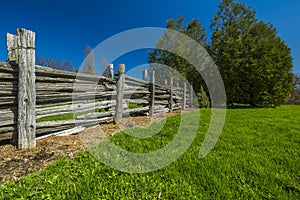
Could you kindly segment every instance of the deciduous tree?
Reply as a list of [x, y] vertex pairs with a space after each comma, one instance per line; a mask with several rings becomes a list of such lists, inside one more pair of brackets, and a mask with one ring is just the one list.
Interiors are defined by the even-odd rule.
[[[158, 43], [157, 48], [157, 49], [150, 51], [149, 52], [148, 62], [150, 63], [151, 69], [156, 71], [156, 82], [163, 84], [165, 79], [174, 78], [174, 82], [179, 82], [179, 83], [183, 81], [181, 77], [185, 77], [193, 87], [196, 92], [200, 92], [201, 87], [204, 83], [198, 71], [186, 60], [178, 55], [171, 52], [162, 50], [158, 48], [159, 46], [165, 46], [169, 49], [180, 48], [175, 44], [178, 42], [180, 43], [181, 38], [179, 36], [178, 41], [175, 38], [169, 39], [170, 35], [164, 34]], [[207, 48], [207, 41], [205, 29], [203, 27], [199, 22], [198, 19], [194, 19], [185, 26], [184, 23], [184, 18], [179, 15], [177, 20], [173, 19], [168, 20], [165, 28], [175, 30], [186, 35], [190, 37], [203, 46]], [[179, 51], [191, 51], [190, 46], [186, 45]], [[159, 64], [162, 64], [169, 67], [165, 67]], [[176, 41], [173, 44], [172, 41]]]
[[75, 67], [75, 65], [73, 63], [62, 60], [52, 59], [54, 58], [49, 58], [45, 57], [47, 58], [37, 58], [36, 60], [36, 64], [42, 66], [44, 66], [59, 70], [69, 71], [73, 71]]
[[93, 75], [95, 74], [94, 59], [94, 54], [93, 50], [91, 46], [87, 45], [85, 48], [84, 52], [84, 56], [85, 58], [82, 70], [82, 73], [85, 73]]

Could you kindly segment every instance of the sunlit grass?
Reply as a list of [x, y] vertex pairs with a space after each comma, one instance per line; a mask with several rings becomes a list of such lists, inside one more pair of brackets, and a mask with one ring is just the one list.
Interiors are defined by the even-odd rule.
[[[228, 109], [226, 121], [221, 137], [215, 147], [205, 159], [198, 159], [200, 146], [208, 129], [210, 117], [210, 109], [200, 109], [200, 126], [196, 138], [188, 150], [176, 161], [170, 165], [158, 171], [139, 174], [121, 172], [110, 168], [99, 162], [88, 152], [79, 153], [72, 162], [62, 158], [49, 166], [43, 171], [23, 178], [19, 181], [10, 181], [0, 185], [0, 199], [130, 199], [177, 199], [300, 199], [300, 167], [299, 163], [300, 157], [300, 106], [285, 106], [274, 109]], [[170, 142], [176, 133], [180, 122], [180, 115], [169, 117], [161, 131], [150, 139], [138, 139], [123, 133], [117, 134], [110, 139], [117, 145], [132, 152], [145, 152], [157, 150]], [[195, 119], [195, 114], [189, 113], [191, 121]], [[139, 128], [135, 131], [147, 131]]]

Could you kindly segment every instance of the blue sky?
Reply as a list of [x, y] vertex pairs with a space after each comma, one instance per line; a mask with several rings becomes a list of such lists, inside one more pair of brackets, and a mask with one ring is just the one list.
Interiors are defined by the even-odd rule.
[[[15, 33], [16, 28], [23, 28], [30, 29], [36, 32], [36, 51], [38, 57], [48, 57], [66, 60], [75, 63], [78, 67], [82, 63], [84, 55], [84, 48], [88, 44], [94, 47], [106, 39], [123, 31], [135, 28], [144, 27], [165, 27], [166, 21], [170, 18], [176, 18], [179, 13], [185, 18], [185, 22], [189, 22], [194, 18], [198, 18], [201, 23], [206, 27], [210, 36], [208, 28], [211, 20], [218, 8], [219, 0], [153, 0], [149, 1], [139, 0], [130, 0], [90, 1], [92, 0], [79, 1], [48, 0], [42, 1], [25, 0], [21, 1], [1, 1], [0, 24], [0, 60], [4, 61], [6, 58], [6, 32]], [[292, 50], [292, 55], [294, 59], [294, 73], [300, 73], [300, 40], [297, 38], [300, 33], [300, 1], [296, 0], [241, 0], [256, 9], [258, 18], [264, 21], [274, 24], [282, 38]], [[116, 61], [125, 63], [129, 69], [132, 67], [146, 63], [146, 55], [145, 51], [137, 51], [131, 55], [124, 56]]]

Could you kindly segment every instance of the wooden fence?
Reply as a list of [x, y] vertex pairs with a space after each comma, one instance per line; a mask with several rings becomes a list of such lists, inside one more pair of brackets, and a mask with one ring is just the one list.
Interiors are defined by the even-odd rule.
[[0, 142], [5, 143], [10, 142], [17, 145], [20, 148], [30, 148], [35, 146], [36, 140], [42, 138], [52, 135], [63, 135], [77, 133], [82, 131], [87, 127], [94, 126], [99, 124], [112, 122], [119, 123], [123, 117], [135, 115], [152, 115], [163, 112], [168, 112], [192, 106], [193, 102], [192, 88], [187, 89], [185, 83], [182, 88], [173, 86], [173, 79], [170, 80], [170, 84], [160, 85], [155, 83], [155, 76], [154, 71], [150, 72], [150, 80], [148, 81], [147, 71], [143, 71], [143, 80], [138, 79], [125, 75], [125, 65], [120, 64], [117, 73], [113, 75], [113, 66], [109, 65], [107, 77], [72, 72], [68, 72], [35, 65], [35, 59], [34, 32], [23, 29], [17, 29], [17, 35], [7, 34], [8, 61], [5, 63], [0, 63]]

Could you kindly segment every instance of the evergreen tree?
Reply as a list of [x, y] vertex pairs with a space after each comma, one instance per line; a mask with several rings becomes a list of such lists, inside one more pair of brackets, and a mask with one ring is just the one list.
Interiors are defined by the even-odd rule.
[[257, 20], [255, 10], [240, 2], [236, 2], [233, 0], [222, 0], [219, 7], [219, 11], [215, 15], [211, 25], [213, 33], [211, 47], [212, 51], [212, 55], [220, 71], [226, 88], [227, 100], [228, 104], [238, 103], [241, 104], [249, 104], [255, 106], [276, 106], [285, 103], [293, 87], [293, 76], [291, 72], [292, 66], [292, 59], [290, 50], [284, 42], [278, 35], [276, 30], [273, 25]]

